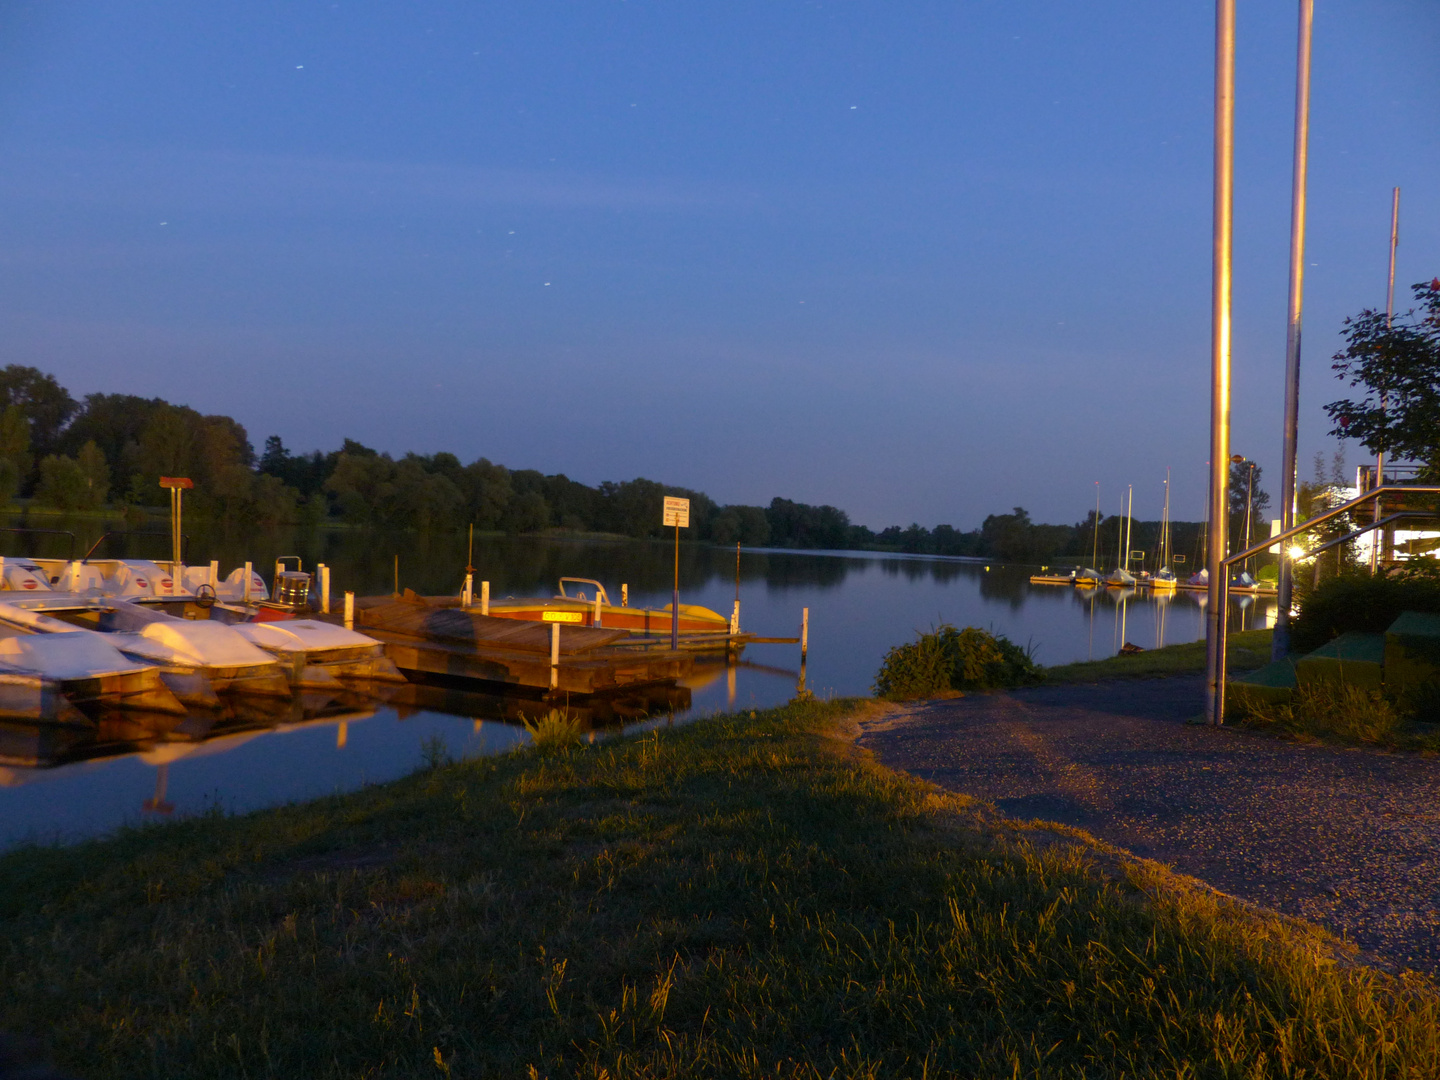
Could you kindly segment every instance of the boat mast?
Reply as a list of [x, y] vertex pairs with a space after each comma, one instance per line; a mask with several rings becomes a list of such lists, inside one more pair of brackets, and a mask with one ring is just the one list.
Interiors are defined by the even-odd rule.
[[1127, 573], [1130, 558], [1131, 528], [1133, 521], [1133, 484], [1128, 487], [1127, 517], [1125, 533], [1125, 569]]
[[1170, 517], [1170, 495], [1169, 491], [1170, 475], [1170, 470], [1167, 466], [1167, 474], [1165, 484], [1165, 500], [1162, 518], [1162, 529], [1160, 549], [1161, 569], [1168, 569], [1170, 561]]
[[1098, 572], [1099, 568], [1098, 551], [1098, 530], [1100, 522], [1100, 485], [1096, 480], [1096, 506], [1095, 517], [1092, 532], [1092, 568]]

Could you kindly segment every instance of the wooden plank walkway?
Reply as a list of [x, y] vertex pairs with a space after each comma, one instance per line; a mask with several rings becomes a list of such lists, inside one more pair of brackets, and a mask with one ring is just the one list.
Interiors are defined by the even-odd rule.
[[[683, 650], [638, 651], [614, 647], [617, 641], [627, 636], [629, 631], [495, 618], [458, 609], [451, 598], [424, 598], [408, 592], [405, 597], [356, 597], [355, 628], [383, 643], [388, 657], [403, 671], [419, 675], [548, 691], [553, 688], [550, 658], [552, 627], [559, 627], [559, 661], [554, 670], [553, 689], [556, 694], [595, 694], [675, 681], [693, 671], [694, 656]], [[320, 617], [333, 622], [340, 621], [334, 614]]]

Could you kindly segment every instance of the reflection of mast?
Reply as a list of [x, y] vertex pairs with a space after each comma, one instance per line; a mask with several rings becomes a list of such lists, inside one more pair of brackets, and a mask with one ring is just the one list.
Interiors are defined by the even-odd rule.
[[168, 761], [159, 765], [157, 769], [155, 791], [153, 797], [142, 801], [142, 810], [164, 814], [171, 814], [175, 808], [173, 804], [165, 800], [166, 789], [168, 782]]
[[348, 737], [348, 723], [342, 719], [337, 726], [336, 743], [337, 749], [342, 749], [347, 745]]

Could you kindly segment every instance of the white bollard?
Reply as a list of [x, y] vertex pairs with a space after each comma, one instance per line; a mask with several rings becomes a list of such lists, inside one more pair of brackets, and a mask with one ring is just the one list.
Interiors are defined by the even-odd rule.
[[555, 690], [558, 686], [558, 676], [560, 632], [560, 623], [551, 623], [550, 689]]
[[622, 583], [621, 589], [622, 607], [628, 607], [628, 584]]
[[730, 633], [737, 636], [740, 632], [740, 600], [734, 602], [730, 625]]
[[211, 561], [210, 566], [209, 583], [213, 589], [218, 589], [219, 577], [219, 561]]
[[481, 586], [481, 615], [488, 616], [490, 597], [490, 583], [487, 581], [482, 581]]
[[344, 599], [344, 624], [346, 629], [353, 629], [354, 623], [354, 609], [355, 593], [352, 591], [346, 591]]
[[469, 609], [473, 604], [473, 573], [468, 572], [465, 576], [464, 586], [462, 596], [462, 606]]
[[252, 594], [253, 566], [251, 562], [244, 563], [244, 578], [243, 599], [245, 603], [250, 603]]
[[602, 606], [601, 599], [598, 589], [594, 602], [593, 627], [602, 627]]
[[802, 659], [802, 664], [806, 661], [808, 648], [809, 609], [807, 607], [802, 609], [802, 630], [801, 637]]
[[325, 564], [319, 564], [317, 569], [320, 577], [321, 605], [322, 614], [329, 614], [331, 610], [330, 604], [331, 592], [330, 568]]

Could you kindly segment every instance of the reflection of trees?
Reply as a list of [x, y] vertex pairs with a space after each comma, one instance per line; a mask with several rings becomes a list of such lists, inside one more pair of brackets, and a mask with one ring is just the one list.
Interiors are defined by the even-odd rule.
[[1005, 601], [1013, 610], [1022, 607], [1030, 587], [1028, 568], [998, 566], [987, 572], [981, 573], [979, 577], [979, 593], [986, 600]]

